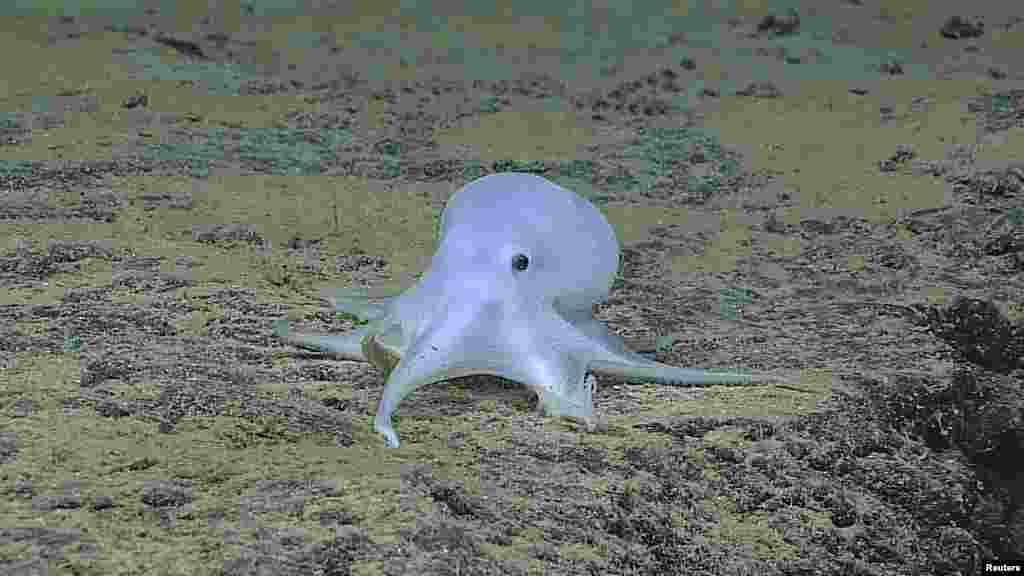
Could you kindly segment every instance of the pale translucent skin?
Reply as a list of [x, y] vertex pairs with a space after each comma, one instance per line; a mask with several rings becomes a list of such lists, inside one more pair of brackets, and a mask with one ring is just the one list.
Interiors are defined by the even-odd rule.
[[416, 284], [395, 298], [374, 298], [362, 291], [341, 289], [329, 297], [337, 310], [370, 321], [367, 325], [342, 335], [320, 335], [291, 332], [283, 320], [274, 325], [276, 334], [286, 342], [352, 360], [372, 362], [385, 372], [386, 384], [373, 424], [390, 448], [400, 443], [390, 417], [404, 398], [423, 385], [471, 374], [489, 374], [524, 383], [538, 394], [540, 408], [549, 415], [574, 417], [594, 427], [592, 372], [671, 385], [729, 384], [765, 384], [768, 378], [751, 374], [686, 369], [655, 362], [628, 350], [622, 341], [591, 315], [593, 305], [606, 299], [619, 266], [619, 247], [614, 232], [602, 214], [587, 200], [538, 176], [517, 173], [487, 175], [466, 185], [450, 199], [442, 216], [438, 246], [428, 270]]

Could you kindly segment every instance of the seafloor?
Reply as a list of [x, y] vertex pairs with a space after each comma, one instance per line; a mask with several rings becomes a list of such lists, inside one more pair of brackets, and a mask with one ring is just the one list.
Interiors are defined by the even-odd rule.
[[[1024, 15], [1014, 1], [512, 2], [48, 2], [16, 0], [0, 7], [0, 573], [21, 575], [466, 574], [912, 575], [969, 574], [1024, 563], [1024, 67]], [[432, 253], [436, 218], [451, 192], [477, 176], [500, 171], [534, 172], [585, 195], [605, 212], [623, 244], [622, 274], [598, 314], [635, 349], [682, 366], [763, 371], [785, 378], [784, 386], [685, 389], [601, 380], [595, 404], [608, 426], [595, 434], [537, 412], [532, 394], [515, 383], [479, 376], [420, 390], [397, 411], [403, 447], [386, 451], [370, 426], [383, 383], [374, 368], [285, 347], [272, 337], [272, 322], [287, 317], [297, 329], [340, 331], [353, 327], [316, 296], [324, 286], [408, 286]]]

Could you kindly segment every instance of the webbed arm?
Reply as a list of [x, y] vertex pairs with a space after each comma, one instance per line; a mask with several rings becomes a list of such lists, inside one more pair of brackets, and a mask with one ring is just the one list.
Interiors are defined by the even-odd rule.
[[666, 385], [681, 386], [722, 385], [770, 385], [774, 380], [773, 376], [751, 373], [706, 371], [698, 369], [682, 368], [652, 361], [642, 362], [622, 362], [599, 360], [592, 360], [589, 365], [589, 370], [601, 374], [619, 377], [628, 381], [653, 382]]
[[282, 341], [295, 346], [309, 350], [327, 353], [342, 359], [361, 361], [368, 361], [363, 351], [362, 341], [369, 332], [371, 325], [364, 326], [341, 335], [319, 334], [292, 331], [287, 321], [283, 319], [275, 320], [273, 327], [274, 335]]

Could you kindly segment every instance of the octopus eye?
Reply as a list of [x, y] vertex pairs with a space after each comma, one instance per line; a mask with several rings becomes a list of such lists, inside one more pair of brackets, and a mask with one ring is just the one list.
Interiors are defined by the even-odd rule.
[[528, 268], [529, 264], [529, 258], [525, 255], [520, 253], [513, 256], [511, 261], [513, 270], [520, 271], [524, 271]]

